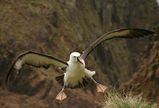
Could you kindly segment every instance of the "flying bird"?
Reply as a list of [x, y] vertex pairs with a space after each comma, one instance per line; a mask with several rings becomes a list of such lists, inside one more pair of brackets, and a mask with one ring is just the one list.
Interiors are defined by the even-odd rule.
[[36, 67], [42, 67], [47, 68], [52, 65], [56, 66], [65, 71], [62, 75], [58, 76], [55, 77], [57, 81], [63, 85], [63, 86], [60, 92], [57, 94], [56, 99], [57, 100], [61, 101], [68, 97], [66, 96], [64, 91], [66, 87], [67, 88], [73, 88], [82, 87], [86, 85], [87, 79], [92, 80], [96, 85], [96, 91], [98, 92], [102, 92], [103, 94], [107, 88], [107, 86], [101, 84], [96, 81], [93, 77], [93, 76], [97, 72], [87, 69], [85, 65], [85, 61], [88, 56], [94, 48], [95, 48], [104, 41], [106, 41], [117, 38], [137, 38], [145, 36], [151, 35], [154, 33], [153, 32], [148, 30], [135, 28], [129, 28], [127, 29], [119, 29], [106, 33], [98, 38], [87, 47], [81, 54], [78, 52], [73, 52], [71, 53], [68, 61], [67, 62], [57, 58], [47, 55], [31, 51], [26, 52], [17, 57], [17, 58], [12, 65], [7, 75], [6, 81], [8, 82], [13, 69], [17, 70], [16, 71], [16, 76], [18, 75], [21, 69], [24, 65], [30, 65]]

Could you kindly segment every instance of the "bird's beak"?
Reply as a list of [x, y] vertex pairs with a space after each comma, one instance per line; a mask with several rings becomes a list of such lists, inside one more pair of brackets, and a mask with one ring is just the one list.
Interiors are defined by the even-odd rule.
[[77, 61], [82, 64], [83, 64], [83, 59], [81, 57], [77, 57]]

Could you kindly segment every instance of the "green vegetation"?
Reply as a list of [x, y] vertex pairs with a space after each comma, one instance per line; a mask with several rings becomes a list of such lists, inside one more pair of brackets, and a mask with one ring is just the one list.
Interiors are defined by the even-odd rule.
[[142, 96], [132, 96], [131, 94], [125, 95], [127, 96], [122, 96], [122, 95], [116, 92], [111, 92], [107, 94], [106, 103], [105, 101], [104, 108], [157, 108], [157, 105], [153, 103], [149, 102], [141, 97]]

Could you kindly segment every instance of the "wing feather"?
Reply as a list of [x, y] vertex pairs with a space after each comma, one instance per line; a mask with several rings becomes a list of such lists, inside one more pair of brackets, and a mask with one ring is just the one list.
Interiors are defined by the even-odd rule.
[[93, 42], [89, 45], [89, 47], [84, 50], [82, 56], [81, 54], [81, 58], [85, 60], [91, 51], [101, 43], [104, 41], [106, 41], [116, 38], [131, 38], [129, 39], [133, 38], [137, 38], [145, 36], [152, 34], [153, 34], [153, 32], [148, 30], [142, 29], [133, 28], [130, 28], [126, 29], [119, 29], [106, 33], [98, 38]]
[[57, 66], [58, 67], [63, 68], [67, 67], [67, 62], [64, 61], [56, 58], [49, 55], [42, 54], [37, 52], [31, 51], [27, 51], [29, 52], [26, 52], [17, 57], [17, 58], [13, 63], [9, 71], [8, 72], [6, 79], [6, 83], [7, 82], [9, 81], [9, 77], [13, 69], [15, 69], [17, 72], [18, 75], [19, 71], [22, 67], [22, 66], [26, 64], [29, 65], [36, 67], [42, 67], [47, 68], [51, 65]]
[[43, 66], [44, 67], [48, 65], [54, 65], [62, 68], [67, 66], [67, 63], [61, 60], [54, 57], [38, 53], [32, 52], [30, 52], [26, 54], [20, 59], [22, 60], [22, 64], [26, 64], [34, 66], [39, 67]]

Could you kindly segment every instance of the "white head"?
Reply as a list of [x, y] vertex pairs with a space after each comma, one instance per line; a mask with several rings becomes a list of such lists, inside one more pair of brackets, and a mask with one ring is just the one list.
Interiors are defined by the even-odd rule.
[[77, 61], [80, 56], [80, 53], [78, 52], [72, 52], [70, 55], [70, 56], [69, 60], [72, 61]]
[[85, 64], [84, 60], [80, 57], [82, 55], [78, 52], [74, 52], [70, 54], [70, 58], [68, 62], [80, 63], [81, 64], [84, 66], [85, 66]]

